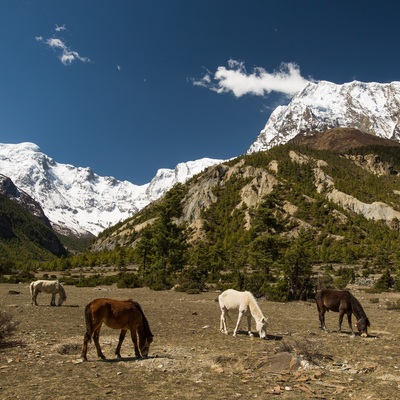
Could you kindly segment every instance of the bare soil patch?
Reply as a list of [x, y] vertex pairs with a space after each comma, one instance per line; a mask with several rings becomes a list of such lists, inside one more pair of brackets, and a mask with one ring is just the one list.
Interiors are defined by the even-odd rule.
[[[398, 311], [386, 309], [386, 302], [394, 302], [400, 298], [400, 294], [367, 294], [359, 290], [351, 290], [362, 304], [371, 322], [370, 338], [350, 337], [346, 321], [342, 326], [345, 333], [319, 331], [316, 304], [311, 302], [274, 303], [259, 299], [259, 305], [269, 320], [268, 338], [264, 341], [257, 337], [250, 338], [244, 333], [235, 337], [223, 335], [219, 330], [220, 311], [216, 301], [218, 292], [209, 292], [193, 295], [171, 291], [157, 292], [146, 289], [118, 289], [114, 287], [80, 288], [66, 286], [68, 300], [62, 307], [50, 307], [50, 295], [39, 294], [37, 307], [31, 305], [28, 285], [0, 284], [0, 307], [13, 313], [19, 326], [15, 334], [0, 345], [0, 399], [74, 399], [78, 398], [95, 399], [111, 398], [128, 399], [269, 399], [277, 397], [284, 399], [400, 399], [400, 349], [398, 344], [400, 320]], [[100, 297], [123, 299], [132, 298], [141, 303], [155, 337], [148, 358], [139, 360], [134, 357], [133, 345], [127, 335], [121, 351], [123, 359], [116, 360], [114, 354], [120, 332], [104, 327], [99, 339], [107, 361], [98, 360], [93, 342], [89, 344], [88, 362], [81, 362], [80, 355], [84, 332], [84, 306], [93, 299]], [[338, 313], [328, 313], [325, 320], [329, 329], [337, 330]]]

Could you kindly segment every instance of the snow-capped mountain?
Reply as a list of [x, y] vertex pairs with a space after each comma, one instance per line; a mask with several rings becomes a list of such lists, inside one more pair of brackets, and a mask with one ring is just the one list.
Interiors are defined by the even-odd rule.
[[[224, 161], [206, 158], [178, 164], [175, 169], [160, 169], [150, 183], [139, 186], [127, 181], [119, 181], [112, 177], [103, 177], [96, 174], [89, 168], [84, 168], [58, 163], [40, 151], [39, 147], [31, 142], [19, 144], [0, 144], [0, 173], [10, 178], [18, 188], [24, 191], [40, 204], [53, 227], [58, 231], [65, 234], [83, 235], [89, 233], [96, 235], [107, 227], [127, 218], [161, 196], [177, 182], [183, 182], [208, 167]], [[295, 96], [287, 106], [280, 106], [272, 113], [264, 128], [247, 152], [251, 153], [268, 149], [274, 146], [285, 143], [299, 134], [313, 134], [337, 127], [355, 128], [366, 133], [400, 142], [400, 81], [388, 84], [352, 82], [341, 85], [322, 81], [318, 83], [309, 83], [302, 92]]]
[[55, 230], [65, 234], [84, 235], [90, 233], [96, 235], [107, 227], [127, 218], [161, 196], [177, 182], [183, 182], [207, 167], [223, 161], [206, 158], [185, 163], [178, 164], [174, 170], [166, 169], [160, 169], [150, 183], [139, 186], [127, 181], [120, 181], [112, 177], [103, 177], [96, 174], [89, 168], [76, 167], [71, 165], [58, 163], [48, 156], [41, 152], [39, 147], [32, 143], [22, 143], [18, 144], [0, 144], [0, 173], [10, 178], [16, 186], [26, 192], [40, 204]]
[[298, 94], [292, 100], [287, 106], [279, 106], [272, 113], [265, 126], [254, 143], [250, 147], [246, 153], [252, 153], [265, 150], [277, 145], [285, 143], [299, 134], [305, 134], [323, 132], [329, 129], [339, 127], [355, 128], [367, 133], [384, 138], [400, 141], [400, 82], [394, 82], [386, 84], [374, 83], [364, 83], [356, 81], [339, 85], [325, 81], [317, 83], [310, 83]]

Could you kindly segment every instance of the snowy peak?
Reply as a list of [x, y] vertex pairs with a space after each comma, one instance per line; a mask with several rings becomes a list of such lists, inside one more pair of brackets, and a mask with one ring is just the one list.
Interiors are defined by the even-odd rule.
[[276, 145], [285, 143], [299, 134], [312, 134], [326, 131], [332, 128], [342, 127], [358, 129], [366, 133], [393, 140], [400, 141], [400, 128], [399, 124], [400, 112], [400, 82], [394, 82], [387, 84], [373, 83], [364, 83], [356, 81], [339, 85], [325, 81], [317, 83], [310, 83], [286, 106], [281, 106], [274, 110], [264, 128], [260, 133], [257, 139], [249, 148], [248, 153], [266, 150]]
[[106, 228], [129, 217], [133, 214], [161, 196], [176, 183], [185, 181], [208, 166], [221, 162], [221, 160], [204, 159], [180, 164], [173, 170], [164, 169], [160, 170], [150, 183], [138, 186], [127, 181], [120, 181], [112, 177], [103, 177], [96, 174], [89, 168], [75, 167], [71, 165], [58, 163], [40, 151], [39, 147], [32, 143], [22, 143], [18, 144], [0, 144], [0, 170], [2, 174], [10, 178], [16, 186], [26, 192], [40, 204], [55, 230], [64, 234], [73, 234], [77, 236], [92, 234], [96, 235]]
[[195, 161], [191, 161], [184, 163], [180, 163], [173, 169], [159, 169], [156, 175], [150, 183], [146, 191], [146, 194], [151, 201], [154, 201], [165, 193], [177, 183], [183, 183], [195, 175], [203, 171], [207, 168], [213, 165], [218, 164], [223, 162], [223, 160], [219, 160], [207, 158], [203, 158]]

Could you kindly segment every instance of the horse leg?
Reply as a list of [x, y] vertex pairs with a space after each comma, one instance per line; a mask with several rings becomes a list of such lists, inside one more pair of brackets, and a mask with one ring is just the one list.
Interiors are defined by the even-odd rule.
[[239, 310], [239, 313], [237, 323], [234, 330], [233, 335], [234, 336], [236, 336], [237, 331], [239, 327], [240, 322], [245, 312], [245, 310]]
[[38, 291], [36, 290], [34, 290], [32, 297], [32, 304], [33, 304], [37, 306], [38, 306], [37, 299]]
[[55, 306], [55, 300], [56, 294], [54, 291], [52, 294], [51, 301], [50, 305], [53, 306]]
[[338, 332], [341, 332], [341, 327], [343, 320], [344, 314], [344, 310], [340, 310], [339, 313], [339, 319]]
[[87, 349], [88, 343], [91, 339], [90, 334], [87, 332], [85, 332], [83, 344], [82, 350], [81, 357], [83, 360], [83, 361], [87, 361]]
[[248, 329], [248, 333], [249, 337], [253, 337], [253, 335], [251, 331], [251, 315], [247, 315]]
[[95, 344], [98, 356], [99, 357], [102, 359], [104, 359], [106, 358], [104, 354], [103, 354], [99, 343], [100, 327], [97, 329], [96, 329], [93, 335], [93, 339]]
[[320, 310], [319, 313], [320, 329], [322, 329], [326, 331], [327, 331], [327, 329], [325, 323], [325, 310]]
[[135, 352], [135, 356], [138, 358], [142, 358], [140, 351], [139, 352], [138, 341], [137, 337], [136, 328], [135, 330], [133, 326], [130, 330], [131, 334], [131, 338], [133, 343]]
[[348, 323], [352, 336], [355, 336], [355, 334], [353, 330], [352, 323], [352, 314], [351, 312], [347, 314]]
[[227, 327], [226, 324], [226, 315], [227, 311], [223, 309], [221, 310], [220, 325], [220, 331], [227, 335], [228, 333]]
[[120, 333], [119, 340], [117, 347], [115, 351], [117, 358], [121, 358], [120, 350], [126, 334], [127, 332], [127, 330], [126, 329], [122, 329]]

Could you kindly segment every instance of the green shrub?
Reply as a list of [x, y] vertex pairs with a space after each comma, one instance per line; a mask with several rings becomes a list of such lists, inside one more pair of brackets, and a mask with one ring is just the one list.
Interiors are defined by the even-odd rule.
[[120, 273], [118, 274], [117, 287], [120, 288], [137, 288], [142, 286], [142, 283], [140, 278], [137, 274], [133, 273]]
[[344, 289], [349, 283], [354, 283], [355, 279], [355, 273], [354, 268], [346, 268], [340, 267], [338, 271], [337, 272], [338, 278], [335, 280], [335, 284], [336, 288], [340, 289]]
[[16, 330], [19, 323], [13, 320], [13, 315], [8, 312], [4, 310], [0, 310], [0, 342], [1, 342], [9, 336], [13, 334]]
[[269, 285], [266, 290], [266, 296], [267, 300], [279, 302], [285, 302], [289, 300], [289, 288], [286, 279], [281, 279], [274, 285]]
[[185, 292], [189, 293], [194, 291], [200, 293], [201, 291], [206, 289], [206, 285], [205, 281], [206, 277], [204, 273], [197, 268], [188, 268], [183, 271], [177, 278], [177, 282], [178, 286], [176, 288], [177, 291]]
[[390, 273], [389, 269], [386, 269], [384, 272], [375, 284], [374, 289], [379, 292], [380, 291], [387, 291], [395, 285], [395, 282]]

